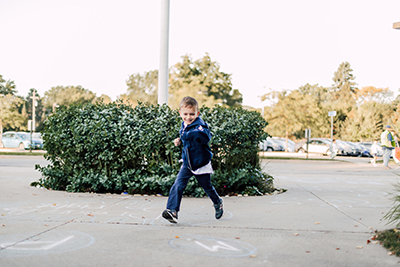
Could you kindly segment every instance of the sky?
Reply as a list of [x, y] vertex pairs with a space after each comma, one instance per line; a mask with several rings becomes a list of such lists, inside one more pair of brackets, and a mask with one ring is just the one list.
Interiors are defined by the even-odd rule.
[[[195, 60], [209, 54], [212, 60], [219, 63], [221, 71], [232, 75], [233, 89], [239, 89], [244, 98], [243, 105], [261, 107], [260, 96], [271, 90], [293, 90], [308, 83], [331, 87], [334, 73], [342, 62], [349, 62], [359, 88], [366, 86], [387, 87], [397, 95], [400, 88], [400, 30], [393, 29], [393, 23], [400, 21], [400, 0], [245, 0], [170, 0], [169, 47], [169, 67], [180, 62], [183, 55], [189, 55]], [[99, 95], [106, 94], [114, 100], [120, 95], [127, 92], [126, 81], [130, 75], [159, 69], [160, 58], [161, 0], [0, 0], [0, 75], [15, 82], [18, 95], [27, 96], [30, 88], [35, 88], [41, 97], [54, 86], [79, 85]]]

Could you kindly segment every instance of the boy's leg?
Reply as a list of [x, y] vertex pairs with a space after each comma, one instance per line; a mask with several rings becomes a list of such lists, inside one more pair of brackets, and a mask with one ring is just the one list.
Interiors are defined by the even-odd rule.
[[210, 198], [214, 204], [218, 204], [220, 202], [220, 198], [218, 194], [215, 189], [211, 183], [211, 178], [210, 174], [203, 174], [201, 175], [195, 175], [196, 178], [199, 183], [206, 193]]
[[167, 209], [171, 210], [175, 210], [177, 213], [180, 209], [180, 205], [184, 189], [186, 188], [188, 181], [193, 175], [189, 169], [183, 165], [182, 166], [172, 187], [171, 187], [168, 199], [167, 205]]
[[219, 220], [222, 216], [224, 212], [223, 211], [223, 202], [222, 200], [211, 183], [211, 178], [210, 174], [206, 174], [202, 175], [197, 175], [195, 176], [199, 183], [210, 198], [214, 204], [215, 212], [215, 218]]

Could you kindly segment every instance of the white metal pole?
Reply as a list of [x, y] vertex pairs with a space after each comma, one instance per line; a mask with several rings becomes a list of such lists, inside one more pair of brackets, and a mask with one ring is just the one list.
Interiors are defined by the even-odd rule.
[[333, 116], [331, 116], [331, 148], [330, 146], [331, 150], [330, 148], [331, 154], [332, 156], [333, 151], [334, 153], [333, 148]]
[[32, 93], [33, 93], [32, 96], [32, 131], [35, 132], [35, 112], [36, 96], [36, 90], [34, 89]]
[[168, 104], [168, 81], [169, 73], [168, 62], [169, 40], [169, 18], [170, 0], [161, 0], [161, 31], [160, 38], [161, 36], [160, 49], [160, 61], [158, 83], [158, 104], [162, 105], [163, 103]]

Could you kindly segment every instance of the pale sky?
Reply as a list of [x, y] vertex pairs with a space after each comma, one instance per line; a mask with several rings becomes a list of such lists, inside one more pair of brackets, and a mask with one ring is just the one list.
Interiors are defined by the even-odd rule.
[[[334, 73], [342, 62], [346, 61], [350, 63], [359, 88], [366, 86], [387, 87], [397, 95], [400, 85], [400, 30], [393, 29], [393, 23], [400, 21], [400, 0], [245, 0], [170, 0], [169, 67], [181, 61], [181, 55], [190, 54], [195, 61], [208, 53], [213, 61], [218, 61], [223, 72], [232, 74], [233, 87], [243, 93], [245, 105], [260, 106], [259, 96], [267, 92], [268, 87], [274, 90], [295, 89], [307, 83], [331, 86]], [[5, 79], [15, 81], [19, 95], [26, 96], [30, 88], [36, 88], [41, 96], [53, 86], [79, 85], [99, 95], [106, 94], [115, 100], [117, 96], [127, 91], [126, 81], [131, 74], [159, 69], [161, 0], [0, 0], [0, 73]]]

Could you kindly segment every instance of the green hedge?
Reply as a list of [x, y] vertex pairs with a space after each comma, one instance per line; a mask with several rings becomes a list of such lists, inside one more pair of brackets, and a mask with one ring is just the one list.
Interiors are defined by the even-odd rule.
[[[35, 166], [42, 174], [42, 178], [31, 184], [35, 186], [39, 185], [49, 189], [76, 192], [120, 193], [124, 192], [142, 194], [158, 194], [167, 195], [175, 179], [180, 167], [181, 147], [175, 147], [172, 140], [178, 137], [181, 119], [177, 110], [172, 110], [166, 105], [148, 105], [140, 103], [137, 107], [133, 108], [120, 102], [107, 104], [101, 103], [72, 106], [58, 110], [47, 119], [42, 134], [46, 152], [45, 157], [49, 162], [48, 166]], [[261, 171], [258, 155], [258, 143], [266, 138], [267, 134], [263, 130], [268, 123], [256, 112], [237, 108], [216, 107], [211, 109], [203, 107], [200, 115], [210, 126], [213, 136], [210, 146], [214, 155], [212, 162], [215, 173], [212, 177], [212, 181], [220, 195], [244, 194], [255, 195], [273, 191], [273, 178]], [[195, 196], [205, 196], [195, 179], [191, 179], [184, 194]]]

